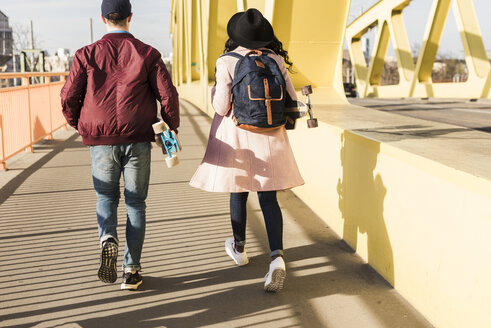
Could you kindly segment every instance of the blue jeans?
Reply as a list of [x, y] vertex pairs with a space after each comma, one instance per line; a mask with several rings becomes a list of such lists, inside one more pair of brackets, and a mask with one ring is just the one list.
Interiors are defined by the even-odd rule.
[[101, 243], [111, 237], [118, 241], [117, 229], [117, 212], [120, 196], [120, 188], [119, 184], [121, 175], [123, 172], [124, 184], [124, 194], [127, 214], [126, 231], [126, 242], [123, 267], [128, 270], [141, 270], [140, 261], [145, 234], [146, 218], [145, 212], [146, 208], [145, 200], [147, 196], [150, 173], [150, 151], [151, 147], [149, 142], [131, 144], [91, 146], [92, 172], [94, 188], [97, 195], [97, 218], [99, 229], [99, 236]]
[[[277, 201], [276, 191], [266, 191], [262, 192], [257, 192], [260, 205], [263, 214], [269, 242], [271, 252], [270, 256], [279, 255], [283, 255], [283, 242], [282, 238], [283, 232], [283, 220], [281, 210]], [[246, 210], [246, 204], [249, 192], [241, 192], [239, 193], [231, 193], [230, 198], [230, 212], [235, 244], [239, 246], [245, 245], [246, 235], [246, 219], [247, 215]]]

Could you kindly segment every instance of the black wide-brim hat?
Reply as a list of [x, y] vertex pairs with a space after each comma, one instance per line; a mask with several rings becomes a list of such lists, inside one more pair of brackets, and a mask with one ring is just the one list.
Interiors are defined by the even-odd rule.
[[274, 36], [273, 28], [267, 19], [257, 9], [251, 8], [244, 12], [240, 12], [233, 15], [230, 19], [227, 25], [227, 32], [229, 37], [239, 45], [251, 49], [255, 49], [263, 47], [269, 44], [273, 40]]

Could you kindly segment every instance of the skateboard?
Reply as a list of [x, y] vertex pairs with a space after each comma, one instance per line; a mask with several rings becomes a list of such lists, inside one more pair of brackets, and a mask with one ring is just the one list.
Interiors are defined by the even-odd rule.
[[293, 108], [286, 108], [286, 122], [285, 126], [287, 130], [295, 129], [296, 125], [296, 119], [303, 117], [308, 114], [310, 119], [307, 119], [307, 124], [308, 128], [314, 128], [318, 126], [318, 122], [316, 118], [313, 117], [312, 106], [309, 95], [312, 94], [312, 90], [311, 85], [301, 87], [302, 94], [306, 96], [306, 104], [299, 100], [297, 100], [297, 106], [299, 107]]
[[302, 94], [306, 96], [306, 101], [307, 111], [309, 115], [309, 119], [307, 121], [308, 128], [313, 128], [318, 127], [318, 123], [317, 119], [313, 117], [312, 106], [309, 95], [312, 94], [312, 89], [311, 85], [306, 85], [308, 86], [304, 86], [301, 88]]
[[178, 138], [174, 131], [171, 131], [168, 126], [164, 121], [160, 121], [160, 122], [153, 124], [152, 127], [156, 135], [158, 135], [162, 141], [163, 145], [168, 156], [165, 160], [168, 167], [170, 168], [176, 166], [179, 162], [177, 155], [174, 153], [180, 152], [182, 148]]

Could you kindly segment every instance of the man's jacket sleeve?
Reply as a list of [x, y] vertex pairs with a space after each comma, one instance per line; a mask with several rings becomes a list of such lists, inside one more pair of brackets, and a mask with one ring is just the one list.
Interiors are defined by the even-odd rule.
[[74, 57], [73, 63], [71, 67], [69, 75], [61, 91], [61, 102], [63, 114], [68, 124], [76, 129], [77, 127], [81, 109], [84, 101], [86, 91], [87, 79], [86, 71], [80, 59], [80, 51], [77, 51]]
[[157, 99], [161, 104], [161, 115], [163, 119], [168, 125], [170, 129], [177, 132], [180, 122], [178, 92], [172, 83], [170, 75], [164, 63], [159, 54], [158, 59], [150, 69], [149, 80], [152, 88]]

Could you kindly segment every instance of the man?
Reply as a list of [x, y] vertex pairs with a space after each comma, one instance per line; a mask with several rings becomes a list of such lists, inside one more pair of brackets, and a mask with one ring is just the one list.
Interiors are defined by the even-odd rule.
[[124, 195], [127, 212], [125, 252], [124, 256], [122, 289], [137, 289], [142, 282], [140, 261], [145, 232], [145, 211], [150, 172], [150, 142], [154, 140], [155, 135], [151, 125], [158, 121], [156, 98], [161, 104], [161, 114], [164, 121], [176, 132], [179, 125], [179, 114], [178, 95], [158, 51], [136, 39], [129, 31], [129, 24], [132, 18], [131, 5], [129, 0], [102, 0], [102, 19], [108, 31], [101, 40], [77, 50], [68, 78], [61, 92], [63, 113], [68, 123], [76, 129], [82, 137], [84, 144], [90, 146], [93, 182], [97, 197], [96, 207], [100, 241], [102, 250], [100, 267], [98, 272], [99, 280], [111, 284], [117, 280], [116, 262], [118, 249], [117, 220], [117, 211], [120, 195], [119, 181], [122, 173], [124, 178]]

